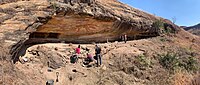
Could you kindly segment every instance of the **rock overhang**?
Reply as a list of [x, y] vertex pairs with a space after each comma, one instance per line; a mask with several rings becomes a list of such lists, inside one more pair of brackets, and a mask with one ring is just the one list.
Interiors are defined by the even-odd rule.
[[149, 37], [156, 36], [158, 36], [155, 30], [152, 30], [151, 28], [144, 30], [145, 28], [134, 26], [134, 24], [130, 22], [126, 21], [121, 21], [116, 19], [112, 17], [108, 17], [104, 18], [97, 16], [99, 17], [92, 16], [88, 14], [80, 13], [73, 13], [65, 14], [59, 11], [57, 15], [52, 17], [48, 22], [38, 28], [37, 29], [36, 31], [31, 33], [29, 37], [30, 39], [33, 38], [36, 40], [38, 38], [44, 38], [46, 42], [47, 39], [50, 39], [48, 40], [58, 39], [61, 41], [63, 41], [75, 43], [89, 43], [98, 42], [96, 43], [111, 41], [116, 41], [120, 40], [120, 36], [127, 34], [130, 39], [130, 40], [139, 38], [136, 36], [140, 36], [146, 33], [150, 33]]
[[[18, 43], [13, 44], [11, 49], [16, 52], [12, 52], [10, 53], [19, 54], [15, 51], [22, 49], [20, 45], [37, 44], [37, 43], [54, 42], [52, 41], [58, 42], [63, 41], [75, 43], [79, 42], [80, 43], [104, 42], [107, 42], [107, 38], [108, 40], [113, 41], [119, 40], [121, 35], [127, 34], [130, 40], [150, 37], [159, 36], [159, 32], [152, 28], [152, 23], [157, 20], [161, 20], [172, 26], [174, 25], [169, 21], [138, 10], [129, 6], [119, 2], [116, 0], [111, 0], [107, 1], [103, 0], [98, 0], [87, 3], [87, 0], [84, 3], [80, 2], [75, 2], [79, 0], [67, 0], [65, 1], [69, 3], [58, 2], [56, 1], [52, 2], [47, 2], [46, 0], [42, 1], [34, 1], [34, 3], [30, 1], [20, 1], [15, 3], [7, 4], [0, 10], [0, 12], [4, 13], [11, 16], [2, 21], [3, 24], [5, 20], [17, 21], [24, 22], [21, 24], [27, 24], [21, 29], [13, 29], [6, 35], [4, 30], [8, 31], [7, 29], [1, 30], [4, 35], [6, 40], [13, 40]], [[68, 23], [70, 18], [74, 18], [74, 16], [78, 16], [77, 20], [73, 20], [69, 23], [63, 25], [69, 25], [73, 26], [66, 29], [73, 28], [77, 29], [76, 27], [81, 28], [80, 32], [72, 30], [71, 32], [67, 33], [60, 31], [56, 31], [50, 32], [57, 29], [52, 29], [47, 32], [41, 28], [47, 26], [51, 22], [52, 22], [57, 18], [61, 18], [68, 17]], [[97, 29], [92, 31], [87, 34], [88, 31], [85, 31], [84, 27], [85, 28], [93, 28], [94, 25]], [[44, 34], [41, 38], [37, 38], [34, 33], [39, 33]], [[64, 23], [64, 21], [56, 24], [55, 28], [60, 27], [57, 25]], [[88, 22], [83, 20], [87, 17]], [[57, 13], [57, 16], [53, 16], [54, 13]], [[78, 24], [80, 24], [83, 26], [78, 27]], [[89, 27], [86, 27], [89, 22]], [[4, 25], [1, 25], [0, 28], [3, 27]], [[75, 22], [79, 20], [79, 23]], [[10, 28], [14, 28], [11, 25]], [[54, 38], [49, 40], [48, 38]], [[37, 42], [41, 40], [43, 42]], [[70, 3], [69, 1], [74, 1]], [[84, 21], [80, 23], [81, 20]], [[6, 26], [10, 24], [5, 24]], [[81, 24], [81, 23], [85, 23], [86, 24]], [[26, 4], [30, 4], [29, 6]], [[59, 20], [56, 21], [59, 22]]]

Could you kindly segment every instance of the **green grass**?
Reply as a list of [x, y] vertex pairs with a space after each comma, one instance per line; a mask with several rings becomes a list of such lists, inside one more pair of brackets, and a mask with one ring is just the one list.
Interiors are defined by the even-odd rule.
[[176, 54], [168, 53], [166, 54], [161, 55], [160, 59], [159, 60], [160, 64], [164, 67], [169, 70], [174, 70], [178, 67], [179, 63], [178, 59], [179, 57], [178, 58]]
[[167, 24], [161, 20], [157, 20], [152, 24], [152, 28], [153, 26], [154, 28], [159, 30], [162, 34], [166, 34], [173, 33], [172, 27], [171, 29], [169, 26], [167, 27], [164, 26], [164, 24]]

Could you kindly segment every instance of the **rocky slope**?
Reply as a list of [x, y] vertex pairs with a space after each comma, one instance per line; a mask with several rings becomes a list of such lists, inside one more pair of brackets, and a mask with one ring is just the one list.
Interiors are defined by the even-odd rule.
[[200, 24], [199, 24], [192, 26], [188, 27], [184, 27], [185, 30], [190, 32], [191, 33], [192, 33], [199, 36], [200, 34]]
[[17, 0], [1, 0], [0, 3], [0, 4], [4, 4], [14, 2], [19, 1]]
[[[189, 72], [193, 72], [193, 70], [186, 71], [181, 67], [183, 71], [177, 71], [173, 73], [174, 70], [168, 68], [162, 65], [161, 61], [162, 55], [168, 53], [168, 52], [176, 54], [178, 59], [179, 59], [178, 64], [187, 63], [189, 56], [195, 56], [195, 59], [199, 60], [199, 46], [200, 42], [198, 37], [188, 37], [189, 34], [185, 32], [179, 32], [178, 36], [169, 37], [171, 36], [155, 37], [150, 39], [146, 39], [130, 41], [126, 43], [122, 42], [108, 43], [103, 43], [98, 45], [102, 48], [103, 60], [103, 67], [96, 67], [95, 62], [91, 63], [91, 66], [83, 65], [84, 58], [86, 57], [86, 47], [91, 50], [90, 53], [94, 54], [94, 45], [90, 44], [81, 44], [81, 57], [79, 57], [78, 63], [74, 64], [70, 63], [70, 57], [73, 53], [78, 44], [53, 43], [39, 44], [31, 46], [27, 48], [24, 56], [21, 56], [19, 61], [14, 64], [14, 72], [6, 72], [15, 75], [12, 73], [19, 73], [15, 78], [19, 80], [16, 81], [15, 79], [8, 80], [4, 80], [9, 84], [22, 84], [33, 85], [33, 83], [37, 85], [45, 84], [47, 80], [53, 79], [55, 82], [55, 84], [64, 85], [78, 85], [82, 84], [87, 85], [92, 85], [96, 84], [101, 85], [101, 84], [110, 85], [116, 84], [117, 85], [125, 84], [123, 85], [146, 85], [151, 84], [158, 85], [162, 84], [175, 85], [184, 85], [182, 84], [190, 85], [194, 85], [199, 84], [198, 77], [199, 79], [198, 73], [190, 74]], [[58, 82], [56, 82], [56, 72], [59, 72]], [[200, 65], [192, 64], [193, 65], [198, 67]], [[173, 66], [175, 64], [167, 63]], [[24, 59], [28, 59], [25, 63]], [[9, 83], [10, 80], [13, 83]], [[189, 67], [192, 66], [188, 64]], [[4, 79], [10, 79], [9, 78]], [[90, 82], [87, 81], [90, 80]]]
[[[69, 3], [65, 4], [58, 2], [52, 2], [42, 1], [31, 1], [18, 1], [20, 2], [6, 4], [1, 6], [1, 28], [9, 26], [10, 34], [17, 34], [12, 32], [17, 32], [21, 34], [31, 32], [35, 32], [36, 28], [42, 24], [47, 23], [44, 27], [39, 28], [38, 31], [41, 32], [45, 31], [47, 34], [52, 32], [57, 34], [63, 40], [73, 42], [75, 37], [80, 40], [79, 42], [90, 39], [94, 42], [98, 41], [99, 42], [104, 42], [108, 39], [115, 41], [120, 38], [118, 37], [124, 33], [128, 34], [131, 39], [133, 39], [145, 36], [156, 36], [160, 33], [156, 28], [152, 27], [153, 22], [161, 18], [145, 13], [114, 0], [115, 1], [110, 1], [105, 3], [104, 0], [99, 0], [90, 4], [87, 2], [76, 2], [76, 1]], [[48, 28], [48, 24], [53, 25], [53, 23], [57, 24], [56, 18], [60, 19], [59, 17], [63, 18], [61, 25], [53, 28]], [[72, 31], [69, 32], [73, 34], [64, 33], [63, 32], [70, 29], [75, 29], [77, 26], [79, 30], [73, 32], [81, 31], [81, 33], [78, 32], [76, 36]], [[175, 28], [172, 23], [168, 21], [163, 19], [170, 27]], [[9, 34], [4, 28], [1, 32], [1, 35]], [[57, 17], [51, 17], [54, 12], [58, 13]], [[8, 39], [14, 42], [17, 42], [22, 39], [18, 40]], [[100, 37], [106, 37], [101, 40], [95, 40]], [[95, 20], [99, 20], [103, 23], [98, 24]], [[73, 21], [66, 18], [71, 17], [71, 19], [77, 19]], [[23, 38], [26, 38], [29, 36], [23, 34]], [[51, 18], [53, 19], [48, 22], [46, 21]], [[83, 14], [86, 17], [80, 18]], [[37, 37], [37, 33], [33, 34]], [[78, 24], [75, 22], [82, 22]], [[88, 23], [83, 22], [83, 21], [87, 21]], [[89, 27], [83, 27], [87, 25]], [[63, 28], [67, 26], [69, 28]], [[74, 37], [71, 40], [70, 37]], [[11, 24], [16, 24], [11, 26]], [[94, 22], [93, 24], [90, 22]], [[123, 5], [123, 7], [120, 6]], [[5, 37], [8, 38], [8, 36]], [[45, 32], [44, 35], [45, 37]], [[57, 36], [52, 36], [55, 37]]]
[[[178, 84], [176, 85], [198, 83], [198, 70], [193, 75], [189, 73], [184, 65], [188, 65], [187, 62], [191, 60], [190, 56], [199, 62], [200, 49], [199, 45], [200, 45], [199, 37], [193, 35], [179, 28], [168, 20], [146, 13], [131, 7], [116, 0], [63, 0], [52, 1], [42, 0], [29, 0], [27, 1], [19, 1], [11, 3], [5, 3], [0, 6], [0, 35], [1, 43], [0, 48], [5, 50], [0, 51], [1, 60], [0, 63], [1, 69], [0, 78], [1, 76], [0, 84], [13, 85], [39, 85], [44, 84], [47, 80], [52, 79], [56, 82], [56, 72], [59, 72], [59, 81], [55, 84], [62, 85], [77, 85], [84, 84], [88, 85], [101, 84], [111, 85], [115, 84], [120, 85], [124, 84], [127, 85], [134, 85], [151, 84], [158, 85], [163, 84], [163, 82], [170, 84]], [[103, 50], [103, 66], [98, 68], [93, 63], [91, 68], [82, 66], [84, 57], [85, 59], [85, 54], [84, 49], [87, 47], [91, 49], [91, 53], [94, 53], [94, 45], [87, 43], [92, 43], [94, 42], [103, 42], [100, 45]], [[181, 61], [179, 62], [186, 71], [187, 72], [180, 72], [173, 74], [162, 64], [160, 60], [162, 54], [166, 54], [168, 52], [177, 54]], [[82, 56], [77, 64], [73, 64], [69, 63], [69, 58], [78, 44], [70, 44], [68, 42], [81, 43], [82, 49]], [[133, 40], [127, 43], [117, 42], [122, 34], [127, 34], [129, 40]], [[193, 67], [196, 69], [196, 63], [189, 66]], [[183, 75], [188, 81], [184, 80], [181, 75]], [[68, 44], [64, 44], [59, 42], [67, 42]], [[104, 43], [110, 41], [113, 43]], [[41, 43], [50, 43], [48, 44], [39, 44]], [[29, 59], [25, 63], [24, 60]], [[90, 83], [86, 81], [90, 79]], [[135, 40], [136, 39], [143, 39], [141, 40]]]

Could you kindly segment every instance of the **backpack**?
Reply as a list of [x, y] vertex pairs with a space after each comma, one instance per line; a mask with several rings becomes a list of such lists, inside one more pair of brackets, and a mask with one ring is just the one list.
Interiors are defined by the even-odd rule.
[[94, 59], [97, 60], [97, 56], [94, 56]]
[[70, 62], [72, 63], [76, 63], [78, 60], [78, 56], [76, 55], [72, 55], [70, 58]]

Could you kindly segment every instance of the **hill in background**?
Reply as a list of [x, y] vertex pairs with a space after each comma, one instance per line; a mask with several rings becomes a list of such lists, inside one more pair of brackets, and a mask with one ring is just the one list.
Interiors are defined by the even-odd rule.
[[184, 27], [185, 30], [196, 35], [200, 36], [200, 24], [199, 24], [192, 26], [188, 27]]

